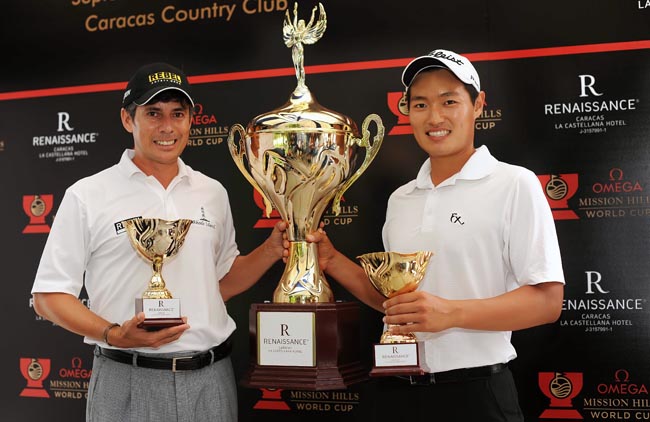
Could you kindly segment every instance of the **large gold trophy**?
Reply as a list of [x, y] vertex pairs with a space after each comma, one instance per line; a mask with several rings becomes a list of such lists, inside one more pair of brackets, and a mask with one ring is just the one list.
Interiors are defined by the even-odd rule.
[[[423, 278], [432, 253], [427, 251], [420, 251], [415, 253], [378, 252], [365, 254], [358, 257], [371, 283], [377, 291], [387, 298], [415, 290]], [[374, 357], [375, 363], [370, 375], [375, 376], [398, 375], [417, 375], [426, 373], [426, 369], [421, 361], [424, 353], [424, 345], [418, 342], [414, 333], [394, 334], [390, 332], [391, 324], [387, 324], [386, 329], [382, 335], [379, 344], [375, 344]]]
[[[284, 42], [290, 49], [298, 83], [288, 102], [279, 108], [255, 117], [246, 127], [235, 125], [231, 128], [228, 144], [233, 159], [242, 173], [264, 199], [267, 217], [274, 206], [288, 225], [286, 233], [290, 243], [289, 254], [284, 272], [273, 295], [273, 303], [253, 305], [251, 311], [252, 346], [257, 352], [253, 359], [253, 373], [245, 383], [254, 387], [276, 387], [314, 389], [342, 388], [361, 379], [360, 369], [349, 369], [357, 364], [358, 351], [345, 351], [358, 343], [358, 327], [350, 329], [358, 319], [358, 306], [353, 303], [335, 303], [331, 289], [319, 266], [316, 245], [306, 242], [306, 235], [317, 229], [322, 215], [331, 202], [334, 213], [339, 214], [342, 195], [367, 168], [378, 152], [385, 131], [379, 115], [371, 114], [363, 122], [361, 136], [355, 123], [348, 117], [323, 107], [317, 102], [305, 83], [303, 44], [313, 44], [321, 38], [328, 24], [322, 4], [314, 8], [309, 22], [298, 20], [296, 3], [292, 20], [288, 9], [283, 27]], [[302, 349], [295, 342], [288, 348], [287, 340], [301, 332]], [[378, 133], [371, 139], [369, 127], [373, 121]], [[362, 163], [358, 165], [361, 148], [365, 150]]]
[[136, 299], [136, 313], [145, 312], [145, 320], [137, 326], [149, 330], [155, 330], [184, 323], [180, 312], [180, 299], [173, 298], [161, 274], [163, 262], [176, 255], [179, 251], [189, 230], [192, 220], [182, 219], [170, 221], [152, 218], [134, 218], [125, 221], [125, 228], [132, 245], [141, 257], [151, 263], [153, 272], [148, 284], [148, 288], [143, 292], [142, 297]]

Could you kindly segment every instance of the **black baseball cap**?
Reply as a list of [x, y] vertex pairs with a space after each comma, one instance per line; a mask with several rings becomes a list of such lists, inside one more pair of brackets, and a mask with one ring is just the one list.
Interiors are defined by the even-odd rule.
[[122, 106], [125, 107], [132, 103], [134, 103], [139, 106], [145, 105], [156, 95], [166, 90], [177, 90], [184, 94], [194, 108], [194, 102], [191, 95], [190, 85], [186, 76], [180, 69], [166, 63], [159, 62], [145, 65], [138, 69], [128, 83], [123, 96]]

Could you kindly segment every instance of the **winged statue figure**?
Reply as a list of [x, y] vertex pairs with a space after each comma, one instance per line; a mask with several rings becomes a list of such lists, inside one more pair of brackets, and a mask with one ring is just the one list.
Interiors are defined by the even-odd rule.
[[[298, 4], [294, 2], [293, 20], [291, 17], [288, 9], [287, 9], [283, 27], [283, 39], [286, 46], [292, 49], [292, 57], [298, 83], [297, 89], [301, 89], [306, 88], [305, 82], [304, 61], [304, 51], [303, 44], [313, 44], [321, 38], [326, 30], [327, 22], [325, 10], [321, 3], [313, 8], [310, 20], [306, 25], [303, 19], [299, 20], [297, 12]], [[319, 11], [318, 19], [314, 23], [317, 7]]]

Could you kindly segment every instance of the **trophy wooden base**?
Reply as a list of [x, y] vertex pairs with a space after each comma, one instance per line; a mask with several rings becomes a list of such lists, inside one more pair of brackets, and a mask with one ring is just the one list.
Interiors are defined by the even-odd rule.
[[149, 331], [155, 331], [166, 328], [183, 324], [184, 322], [180, 315], [180, 303], [178, 299], [150, 299], [136, 298], [135, 303], [135, 313], [145, 312], [145, 317], [144, 321], [138, 324], [137, 327]]
[[412, 376], [423, 375], [427, 372], [418, 366], [403, 366], [401, 367], [373, 367], [370, 373], [370, 377], [393, 376]]
[[[367, 380], [368, 368], [361, 362], [359, 341], [360, 337], [359, 304], [351, 302], [336, 303], [298, 304], [251, 304], [249, 316], [249, 325], [251, 360], [249, 371], [240, 384], [246, 387], [253, 388], [270, 388], [304, 390], [330, 390], [345, 389], [350, 385]], [[304, 346], [287, 346], [291, 341]], [[273, 323], [278, 317], [283, 323]], [[307, 318], [307, 323], [303, 325], [301, 319]], [[304, 335], [294, 335], [306, 331], [310, 332]], [[268, 346], [275, 341], [279, 346]], [[279, 336], [275, 338], [271, 337], [266, 333]], [[291, 365], [299, 362], [301, 366]]]
[[428, 372], [422, 365], [424, 358], [424, 342], [418, 342], [414, 343], [398, 343], [374, 344], [375, 354], [374, 365], [370, 373], [370, 377], [391, 376], [410, 376], [423, 375]]
[[149, 331], [157, 331], [161, 329], [179, 325], [183, 324], [185, 322], [180, 318], [162, 318], [158, 319], [146, 319], [136, 326], [143, 329]]

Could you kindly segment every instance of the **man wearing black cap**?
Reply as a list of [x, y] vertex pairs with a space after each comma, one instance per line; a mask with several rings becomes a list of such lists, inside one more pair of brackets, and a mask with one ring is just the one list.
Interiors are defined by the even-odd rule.
[[390, 197], [382, 234], [385, 250], [399, 252], [432, 251], [433, 255], [418, 290], [385, 300], [374, 292], [362, 268], [335, 250], [322, 229], [310, 235], [307, 240], [318, 242], [321, 267], [365, 303], [386, 314], [384, 323], [398, 325], [391, 331], [397, 334], [415, 332], [424, 345], [426, 374], [381, 382], [378, 392], [388, 394], [380, 399], [384, 418], [392, 411], [407, 420], [476, 421], [523, 421], [514, 382], [507, 363], [517, 356], [511, 342], [511, 332], [555, 321], [561, 313], [564, 278], [553, 218], [537, 177], [529, 170], [495, 160], [485, 146], [474, 148], [475, 120], [481, 115], [486, 100], [478, 74], [468, 58], [446, 50], [435, 50], [410, 62], [402, 73], [407, 110], [416, 142], [429, 156], [414, 180], [398, 188]]
[[[230, 357], [230, 337], [236, 326], [228, 315], [224, 301], [250, 287], [283, 255], [282, 232], [285, 223], [279, 223], [265, 242], [246, 256], [239, 255], [227, 193], [220, 183], [190, 168], [179, 157], [188, 142], [194, 103], [187, 78], [181, 70], [164, 63], [154, 63], [140, 68], [130, 80], [123, 97], [121, 117], [124, 128], [133, 135], [134, 149], [124, 151], [119, 164], [74, 183], [66, 192], [46, 244], [33, 287], [34, 307], [39, 314], [70, 331], [84, 336], [86, 343], [95, 345], [95, 356], [88, 394], [87, 421], [237, 421], [236, 387]], [[152, 268], [136, 254], [125, 232], [123, 222], [134, 217], [160, 218], [165, 220], [192, 219], [192, 224], [180, 252], [164, 268], [168, 288], [182, 301], [183, 324], [154, 331], [137, 328], [144, 319], [143, 312], [134, 316], [134, 298], [141, 297]], [[90, 310], [77, 299], [82, 287], [87, 288]]]

